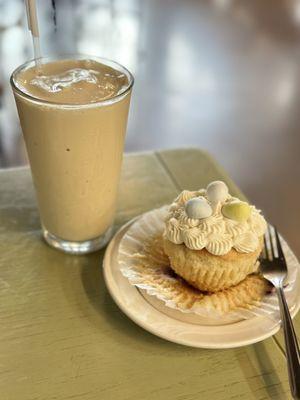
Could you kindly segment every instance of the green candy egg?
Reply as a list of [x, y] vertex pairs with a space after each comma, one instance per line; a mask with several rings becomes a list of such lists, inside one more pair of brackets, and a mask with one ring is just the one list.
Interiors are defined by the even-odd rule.
[[233, 201], [223, 205], [222, 209], [222, 213], [225, 217], [239, 222], [243, 222], [247, 220], [249, 218], [251, 211], [251, 209], [248, 203], [240, 201]]

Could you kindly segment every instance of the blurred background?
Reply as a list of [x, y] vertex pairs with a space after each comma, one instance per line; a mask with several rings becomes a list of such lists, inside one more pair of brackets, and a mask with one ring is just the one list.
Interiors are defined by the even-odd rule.
[[[198, 146], [210, 152], [229, 173], [250, 199], [262, 208], [267, 217], [278, 226], [300, 255], [299, 225], [300, 219], [300, 167], [299, 162], [300, 140], [299, 128], [300, 116], [299, 70], [300, 52], [300, 0], [56, 0], [56, 29], [54, 23], [53, 0], [37, 0], [43, 55], [78, 52], [115, 59], [129, 68], [136, 78], [128, 126], [126, 151], [141, 151], [168, 148]], [[4, 168], [28, 164], [9, 81], [12, 70], [26, 60], [32, 58], [32, 47], [22, 0], [0, 0], [0, 167]]]

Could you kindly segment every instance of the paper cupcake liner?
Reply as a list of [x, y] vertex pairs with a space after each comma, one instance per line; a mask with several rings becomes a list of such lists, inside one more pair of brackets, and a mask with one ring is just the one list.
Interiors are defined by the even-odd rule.
[[[199, 291], [188, 284], [171, 270], [168, 257], [163, 252], [162, 235], [164, 228], [164, 221], [168, 210], [166, 206], [159, 209], [153, 210], [140, 217], [128, 230], [122, 239], [119, 248], [118, 260], [122, 274], [134, 285], [143, 291], [147, 296], [154, 296], [168, 308], [204, 318], [220, 320], [226, 318], [226, 321], [234, 321], [251, 318], [255, 316], [266, 316], [274, 320], [278, 320], [279, 312], [277, 297], [275, 293], [266, 294], [261, 300], [255, 300], [261, 298], [266, 289], [266, 285], [259, 276], [252, 275], [240, 284], [223, 292], [218, 292], [214, 297]], [[296, 301], [296, 294], [299, 289], [298, 275], [299, 263], [285, 241], [281, 238], [288, 266], [288, 278], [286, 284], [285, 293], [291, 311]]]

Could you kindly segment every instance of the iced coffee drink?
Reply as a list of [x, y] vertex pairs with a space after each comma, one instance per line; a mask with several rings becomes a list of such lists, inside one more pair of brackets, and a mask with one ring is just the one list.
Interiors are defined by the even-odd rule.
[[45, 59], [39, 67], [33, 61], [19, 67], [13, 74], [11, 80], [23, 132], [29, 157], [33, 179], [36, 190], [44, 237], [49, 244], [69, 252], [80, 253], [92, 251], [104, 246], [110, 237], [114, 218], [128, 112], [133, 81], [132, 75], [123, 67], [113, 62], [100, 59], [75, 57], [71, 59], [62, 59], [53, 61]]

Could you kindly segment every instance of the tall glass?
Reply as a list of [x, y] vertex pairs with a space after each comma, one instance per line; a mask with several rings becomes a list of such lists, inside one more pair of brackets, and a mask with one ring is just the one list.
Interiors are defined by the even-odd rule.
[[[22, 65], [14, 71], [11, 77], [11, 84], [14, 94], [28, 154], [37, 197], [44, 239], [51, 245], [66, 252], [77, 254], [91, 252], [103, 247], [111, 237], [116, 205], [117, 194], [130, 99], [133, 82], [133, 77], [127, 69], [115, 62], [91, 56], [76, 56], [61, 57], [61, 59], [89, 59], [111, 67], [125, 75], [129, 84], [113, 97], [96, 103], [82, 104], [60, 104], [36, 98], [19, 88], [17, 82], [19, 73], [34, 66], [34, 61], [30, 61]], [[44, 58], [42, 64], [58, 60], [53, 58]]]

